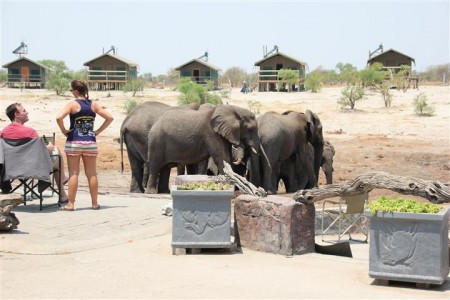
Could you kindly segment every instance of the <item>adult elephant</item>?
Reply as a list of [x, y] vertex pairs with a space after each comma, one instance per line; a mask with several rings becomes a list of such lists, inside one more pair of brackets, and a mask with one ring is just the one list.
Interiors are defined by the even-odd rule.
[[[284, 180], [289, 182], [290, 190], [298, 189], [300, 175], [297, 174], [300, 172], [306, 177], [307, 184], [314, 185], [317, 183], [318, 170], [320, 167], [320, 159], [317, 164], [318, 168], [316, 173], [316, 160], [311, 154], [310, 147], [312, 147], [314, 155], [322, 155], [323, 149], [323, 144], [322, 127], [320, 121], [316, 115], [308, 110], [305, 113], [290, 111], [279, 114], [275, 112], [267, 112], [258, 119], [259, 134], [262, 145], [266, 151], [269, 163], [261, 160], [261, 169], [262, 187], [269, 193], [276, 194], [278, 187], [278, 183], [281, 176], [281, 165], [284, 162], [293, 167]], [[316, 148], [315, 145], [321, 145]]]
[[332, 184], [333, 182], [333, 174], [334, 170], [333, 165], [333, 160], [335, 153], [335, 149], [333, 145], [328, 141], [325, 141], [324, 143], [322, 159], [321, 166], [323, 172], [324, 172], [326, 179], [326, 184]]
[[[153, 126], [148, 134], [148, 162], [149, 178], [146, 189], [146, 193], [154, 193], [158, 192], [156, 185], [158, 173], [164, 166], [174, 164], [196, 164], [211, 157], [218, 168], [218, 172], [223, 175], [224, 161], [231, 163], [232, 145], [239, 147], [241, 143], [246, 147], [252, 149], [253, 161], [259, 161], [258, 155], [261, 151], [257, 124], [254, 114], [246, 109], [231, 105], [220, 105], [215, 108], [193, 111], [168, 110]], [[255, 167], [254, 172], [260, 172]]]
[[[167, 111], [175, 107], [156, 101], [148, 101], [137, 106], [124, 120], [121, 126], [120, 133], [121, 165], [123, 173], [123, 142], [126, 146], [131, 170], [131, 175], [130, 192], [143, 193], [145, 183], [147, 182], [147, 178], [144, 166], [147, 158], [148, 146], [148, 133], [155, 122]], [[168, 189], [168, 185], [170, 170], [165, 170], [164, 176], [160, 181], [161, 189]], [[185, 110], [198, 109], [198, 104], [185, 105]]]

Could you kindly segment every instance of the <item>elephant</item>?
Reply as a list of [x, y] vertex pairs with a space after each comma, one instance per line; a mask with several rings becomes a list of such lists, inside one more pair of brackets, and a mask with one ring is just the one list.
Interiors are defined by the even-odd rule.
[[[218, 169], [219, 174], [223, 174], [224, 161], [231, 163], [232, 144], [238, 147], [241, 143], [247, 148], [252, 150], [253, 161], [259, 161], [259, 154], [265, 152], [261, 149], [258, 134], [258, 129], [255, 115], [249, 110], [232, 105], [220, 105], [214, 108], [198, 110], [170, 110], [164, 113], [156, 123], [151, 128], [148, 135], [148, 159], [147, 166], [150, 173], [145, 192], [152, 194], [160, 192], [156, 187], [157, 177], [161, 169], [168, 165], [179, 164], [197, 164], [211, 157]], [[259, 172], [258, 167], [251, 171]]]
[[323, 154], [322, 156], [321, 167], [326, 177], [326, 184], [332, 184], [333, 182], [333, 174], [334, 170], [333, 165], [333, 158], [335, 154], [335, 149], [333, 145], [328, 141], [324, 141]]
[[[161, 116], [165, 112], [173, 108], [172, 106], [159, 102], [153, 101], [148, 101], [137, 106], [124, 120], [121, 126], [120, 133], [121, 165], [123, 173], [123, 142], [126, 145], [132, 174], [130, 186], [130, 192], [144, 193], [144, 185], [147, 181], [146, 171], [144, 167], [147, 158], [148, 134], [152, 126]], [[168, 173], [165, 169], [166, 173], [164, 179], [160, 178], [161, 189], [168, 189], [168, 185], [170, 168]], [[182, 107], [189, 110], [194, 110], [199, 108], [199, 104], [191, 104]]]
[[[309, 110], [304, 113], [292, 111], [287, 111], [281, 114], [274, 112], [268, 112], [258, 118], [259, 134], [262, 146], [266, 151], [270, 165], [261, 160], [261, 168], [262, 187], [269, 193], [274, 194], [277, 192], [279, 179], [282, 179], [288, 187], [288, 192], [297, 191], [301, 185], [300, 181], [302, 178], [304, 187], [316, 185], [321, 161], [316, 162], [316, 154], [322, 156], [323, 146], [322, 126], [319, 118]], [[290, 166], [282, 169], [282, 165]], [[272, 171], [269, 170], [271, 164]]]
[[[291, 157], [287, 160], [283, 161], [281, 165], [280, 172], [279, 180], [282, 180], [284, 184], [287, 193], [293, 193], [299, 190], [307, 188], [307, 179], [304, 175], [302, 170], [295, 170], [295, 157]], [[324, 141], [323, 151], [321, 163], [321, 168], [324, 173], [326, 177], [326, 184], [332, 184], [332, 174], [334, 170], [333, 165], [333, 158], [335, 154], [335, 149], [333, 145], [328, 141]], [[313, 160], [314, 152], [314, 148], [310, 142], [308, 145], [308, 151], [309, 159]], [[297, 178], [297, 181], [292, 179]]]

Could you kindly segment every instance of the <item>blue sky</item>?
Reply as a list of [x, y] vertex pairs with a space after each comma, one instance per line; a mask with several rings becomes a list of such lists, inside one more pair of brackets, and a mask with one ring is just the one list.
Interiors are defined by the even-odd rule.
[[384, 50], [394, 49], [416, 59], [415, 71], [425, 71], [428, 66], [449, 63], [449, 0], [395, 1], [332, 1], [252, 1], [248, 0], [234, 1], [156, 1], [144, 0], [76, 1], [0, 0], [1, 21], [0, 25], [1, 37], [0, 56], [2, 65], [18, 58], [11, 52], [24, 42], [28, 45], [28, 58], [35, 60], [48, 59], [63, 60], [71, 70], [82, 70], [84, 62], [88, 61], [115, 46], [117, 54], [139, 64], [139, 73], [166, 74], [168, 70], [203, 55], [206, 50], [209, 54], [209, 62], [223, 70], [236, 66], [251, 72], [255, 71], [254, 63], [263, 58], [263, 45], [270, 50], [277, 44], [279, 51], [308, 63], [310, 72], [319, 66], [333, 70], [338, 62], [350, 63], [360, 69], [365, 67], [369, 53], [383, 43]]

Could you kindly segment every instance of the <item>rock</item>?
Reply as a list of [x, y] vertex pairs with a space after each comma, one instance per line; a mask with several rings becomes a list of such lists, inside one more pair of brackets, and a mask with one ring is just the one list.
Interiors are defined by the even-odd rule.
[[234, 206], [234, 210], [237, 227], [237, 232], [241, 246], [255, 250], [285, 255], [295, 255], [315, 252], [315, 209], [314, 204], [302, 204], [290, 198], [278, 196], [270, 196], [263, 198], [247, 195], [240, 195], [235, 199]]

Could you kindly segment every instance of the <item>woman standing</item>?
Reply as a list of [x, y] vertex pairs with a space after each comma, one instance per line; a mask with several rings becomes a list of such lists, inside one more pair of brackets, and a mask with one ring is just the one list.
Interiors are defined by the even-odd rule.
[[[67, 138], [65, 146], [65, 150], [69, 174], [68, 189], [68, 204], [60, 209], [64, 211], [74, 211], [74, 205], [78, 187], [78, 178], [80, 170], [80, 158], [83, 159], [85, 174], [87, 178], [92, 202], [92, 209], [97, 210], [101, 207], [97, 202], [98, 194], [98, 181], [96, 167], [96, 161], [98, 152], [96, 140], [96, 137], [108, 127], [113, 120], [113, 116], [98, 104], [89, 99], [87, 82], [79, 80], [75, 80], [71, 82], [71, 91], [76, 100], [69, 102], [58, 115], [56, 119], [58, 125], [61, 131]], [[97, 114], [104, 118], [103, 124], [96, 130], [94, 130], [94, 121]], [[64, 125], [64, 119], [68, 114], [70, 117], [70, 128], [66, 129]]]

